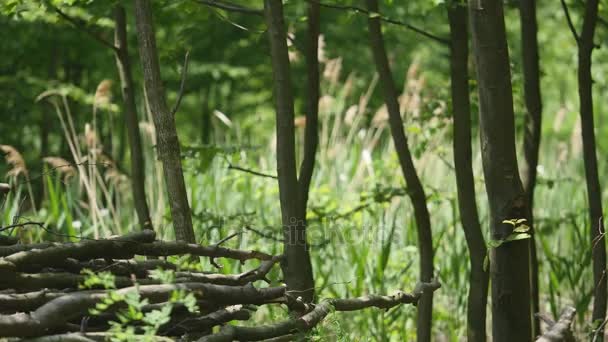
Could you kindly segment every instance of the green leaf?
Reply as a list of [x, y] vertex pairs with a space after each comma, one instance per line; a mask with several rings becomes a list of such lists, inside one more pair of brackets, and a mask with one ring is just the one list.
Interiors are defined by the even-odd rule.
[[510, 219], [512, 220], [503, 220], [502, 223], [505, 224], [509, 224], [513, 226], [517, 225], [516, 224], [514, 219]]
[[524, 224], [520, 225], [513, 230], [513, 232], [518, 233], [524, 233], [529, 231], [530, 229], [531, 228], [527, 225]]
[[376, 18], [380, 17], [380, 14], [376, 12], [370, 12], [369, 14], [369, 18]]
[[488, 243], [488, 247], [491, 248], [496, 248], [503, 244], [506, 241], [504, 240], [490, 240]]
[[512, 234], [505, 240], [510, 242], [512, 241], [515, 241], [527, 239], [531, 238], [531, 235], [527, 233], [520, 233], [516, 234]]

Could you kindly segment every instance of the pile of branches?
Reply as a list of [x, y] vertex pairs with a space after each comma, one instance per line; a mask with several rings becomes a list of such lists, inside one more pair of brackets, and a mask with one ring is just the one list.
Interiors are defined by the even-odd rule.
[[[387, 309], [403, 304], [416, 304], [423, 293], [436, 290], [441, 286], [436, 281], [417, 284], [412, 293], [398, 292], [390, 296], [374, 295], [349, 299], [327, 299], [314, 303], [304, 303], [296, 292], [283, 285], [268, 279], [269, 272], [282, 261], [282, 257], [261, 252], [232, 249], [220, 246], [226, 239], [215, 245], [205, 246], [180, 242], [157, 241], [154, 231], [143, 231], [109, 239], [62, 243], [17, 244], [11, 239], [0, 239], [0, 336], [13, 340], [58, 341], [102, 341], [112, 337], [109, 328], [128, 304], [120, 300], [105, 306], [103, 312], [94, 312], [110, 298], [121, 298], [134, 293], [146, 302], [140, 309], [144, 313], [171, 305], [170, 315], [155, 331], [154, 340], [213, 341], [229, 341], [292, 340], [317, 326], [330, 312], [359, 310], [372, 307]], [[213, 266], [220, 267], [216, 260], [223, 258], [244, 262], [251, 259], [258, 266], [240, 274], [214, 273], [181, 269], [166, 257], [186, 255], [197, 262], [206, 257]], [[257, 307], [266, 305], [285, 305], [292, 314], [289, 319], [266, 325], [241, 325], [230, 322], [250, 320]], [[111, 274], [114, 288], [82, 286], [88, 279], [84, 271], [89, 274]], [[176, 290], [194, 296], [198, 310], [192, 311], [171, 301]], [[170, 284], [150, 275], [157, 269], [172, 270], [174, 277]], [[135, 322], [134, 334], [144, 334]]]

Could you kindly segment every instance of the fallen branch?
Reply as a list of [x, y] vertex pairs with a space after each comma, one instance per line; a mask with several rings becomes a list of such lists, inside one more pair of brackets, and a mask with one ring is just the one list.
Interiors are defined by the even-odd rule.
[[[62, 264], [66, 259], [71, 258], [78, 260], [86, 260], [102, 258], [107, 259], [130, 259], [136, 255], [151, 256], [165, 256], [189, 254], [195, 256], [218, 258], [228, 258], [243, 261], [252, 259], [265, 260], [271, 260], [273, 256], [262, 252], [237, 250], [218, 246], [203, 246], [182, 241], [172, 242], [159, 241], [144, 243], [131, 239], [128, 235], [114, 240], [93, 240], [67, 244], [55, 244], [43, 249], [34, 249], [15, 253], [0, 259], [0, 274], [12, 273], [16, 271], [27, 272], [37, 271], [44, 268]], [[154, 233], [149, 230], [138, 234], [152, 234], [152, 238]]]
[[325, 318], [331, 311], [348, 311], [359, 310], [371, 307], [386, 309], [402, 304], [412, 304], [416, 305], [422, 294], [428, 291], [436, 291], [441, 285], [436, 281], [429, 283], [419, 283], [412, 294], [408, 294], [399, 292], [391, 296], [383, 296], [373, 295], [350, 299], [328, 299], [317, 305], [310, 311], [301, 317], [288, 320], [273, 324], [253, 327], [237, 326], [228, 325], [223, 328], [218, 333], [202, 337], [198, 342], [230, 342], [237, 340], [257, 341], [289, 335], [293, 333], [309, 331]]
[[576, 310], [572, 307], [567, 306], [563, 311], [558, 321], [549, 327], [549, 329], [535, 341], [540, 342], [570, 342], [575, 340], [570, 329], [572, 323], [576, 313]]
[[[0, 315], [0, 335], [8, 337], [17, 337], [40, 336], [50, 329], [60, 327], [73, 319], [87, 315], [89, 310], [104, 299], [108, 295], [108, 291], [83, 291], [55, 298], [29, 314], [21, 313], [10, 315]], [[172, 293], [180, 290], [189, 291], [199, 299], [225, 305], [246, 304], [264, 304], [266, 301], [285, 296], [286, 287], [256, 288], [251, 285], [243, 286], [228, 286], [194, 283], [183, 283], [185, 284], [161, 285], [146, 285], [130, 287], [114, 291], [119, 295], [124, 295], [131, 291], [138, 291], [142, 298], [146, 298], [151, 302], [161, 302], [169, 300]]]
[[[44, 249], [52, 247], [63, 247], [76, 245], [74, 243], [56, 242], [42, 242], [44, 243], [28, 244], [20, 244], [9, 246], [0, 246], [0, 257], [4, 257], [21, 252]], [[153, 242], [155, 239], [155, 232], [150, 230], [144, 230], [146, 231], [136, 232], [108, 239], [99, 239], [101, 240], [88, 239], [80, 243], [90, 243], [102, 241], [113, 241], [136, 242]], [[36, 222], [25, 222], [15, 226], [22, 226], [34, 224], [40, 226], [46, 230], [43, 224]]]

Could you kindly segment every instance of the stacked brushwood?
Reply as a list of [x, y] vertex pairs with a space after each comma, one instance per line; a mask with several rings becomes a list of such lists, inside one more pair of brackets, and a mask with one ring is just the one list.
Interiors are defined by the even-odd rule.
[[[124, 295], [135, 291], [147, 302], [142, 311], [152, 311], [170, 303], [172, 293], [178, 290], [195, 295], [199, 310], [193, 313], [183, 307], [173, 306], [169, 321], [159, 328], [155, 339], [161, 341], [228, 341], [291, 340], [315, 327], [331, 312], [359, 310], [370, 307], [386, 309], [402, 304], [416, 304], [424, 292], [437, 290], [440, 285], [436, 281], [417, 284], [412, 293], [398, 292], [390, 296], [374, 295], [350, 299], [327, 299], [314, 303], [304, 303], [298, 295], [287, 287], [268, 279], [268, 273], [282, 261], [282, 257], [256, 251], [237, 250], [220, 246], [222, 242], [210, 246], [157, 240], [154, 231], [143, 231], [119, 237], [100, 240], [84, 240], [74, 243], [54, 243], [16, 244], [17, 240], [2, 238], [0, 248], [0, 340], [71, 341], [103, 341], [110, 337], [109, 322], [116, 319], [116, 315], [126, 304], [117, 303], [101, 313], [94, 314], [90, 311], [110, 295]], [[212, 273], [180, 269], [165, 257], [190, 255], [190, 260], [207, 260], [218, 268], [217, 259], [224, 258], [243, 262], [251, 260], [258, 266], [239, 274]], [[264, 305], [285, 305], [293, 313], [289, 319], [265, 325], [238, 325], [230, 322], [250, 320], [256, 307]], [[93, 288], [82, 289], [87, 276], [82, 273], [86, 269], [96, 272], [112, 272], [115, 289]], [[174, 271], [174, 281], [168, 285], [151, 276], [151, 271], [159, 268]]]

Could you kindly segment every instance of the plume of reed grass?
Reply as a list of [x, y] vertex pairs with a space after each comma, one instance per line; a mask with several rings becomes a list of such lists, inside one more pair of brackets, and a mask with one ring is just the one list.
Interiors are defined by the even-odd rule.
[[0, 149], [4, 154], [6, 162], [12, 167], [9, 170], [6, 174], [6, 177], [12, 180], [15, 185], [19, 184], [18, 179], [21, 175], [24, 179], [30, 200], [31, 208], [33, 212], [37, 212], [30, 180], [29, 176], [29, 172], [24, 159], [22, 155], [15, 147], [8, 145], [0, 145]]
[[49, 165], [53, 171], [54, 171], [66, 182], [72, 178], [77, 175], [77, 171], [75, 167], [69, 162], [63, 158], [54, 156], [43, 157], [43, 161]]

